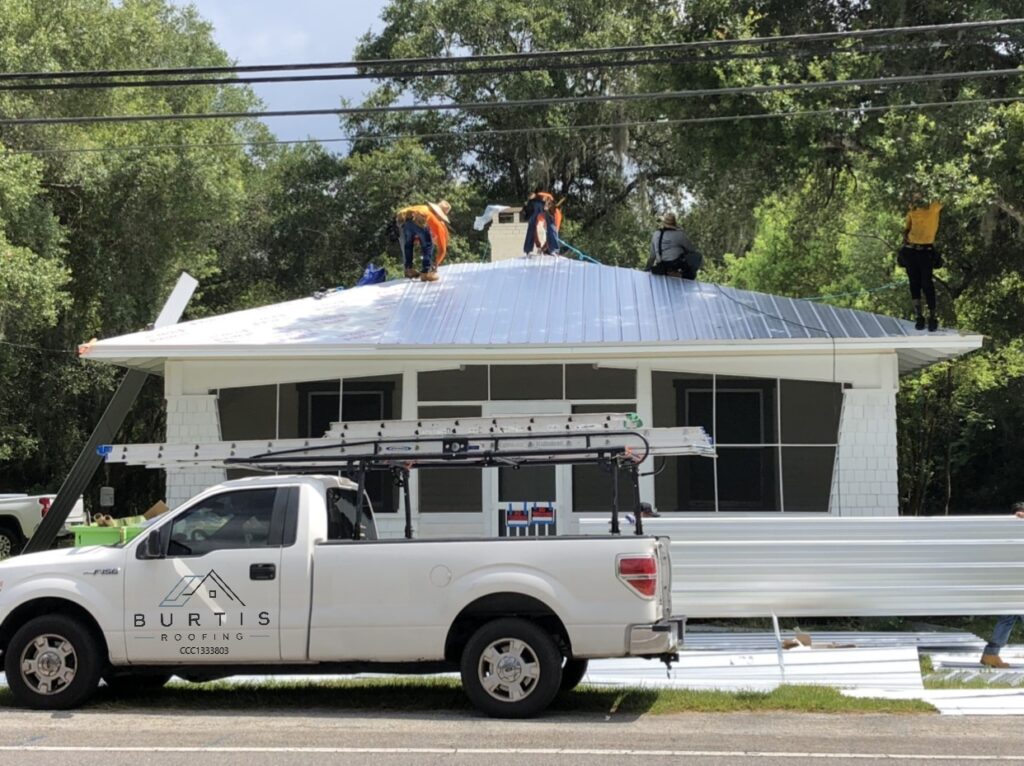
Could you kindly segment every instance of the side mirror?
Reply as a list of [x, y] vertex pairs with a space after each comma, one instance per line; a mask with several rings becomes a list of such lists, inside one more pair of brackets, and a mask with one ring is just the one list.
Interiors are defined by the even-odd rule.
[[161, 539], [160, 530], [158, 529], [150, 532], [142, 542], [137, 551], [137, 558], [142, 559], [163, 559], [165, 556]]

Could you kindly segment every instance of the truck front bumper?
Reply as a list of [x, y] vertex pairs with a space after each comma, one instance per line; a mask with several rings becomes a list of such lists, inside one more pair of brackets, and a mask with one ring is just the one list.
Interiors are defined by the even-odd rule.
[[628, 637], [628, 655], [633, 656], [655, 656], [673, 653], [682, 644], [685, 625], [685, 618], [672, 618], [651, 624], [630, 626]]

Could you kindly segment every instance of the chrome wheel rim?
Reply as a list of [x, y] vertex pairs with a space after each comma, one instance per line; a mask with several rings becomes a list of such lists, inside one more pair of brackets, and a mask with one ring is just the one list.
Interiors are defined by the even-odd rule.
[[74, 681], [78, 668], [78, 659], [74, 647], [65, 637], [55, 634], [43, 634], [38, 636], [24, 648], [20, 659], [21, 677], [24, 683], [35, 693], [47, 696], [61, 693]]
[[5, 559], [11, 556], [13, 549], [12, 539], [5, 534], [0, 534], [0, 560]]
[[518, 702], [530, 696], [536, 689], [540, 679], [540, 664], [536, 653], [530, 645], [519, 639], [513, 638], [503, 638], [492, 642], [482, 653], [478, 665], [478, 678], [484, 690], [492, 697], [503, 702]]

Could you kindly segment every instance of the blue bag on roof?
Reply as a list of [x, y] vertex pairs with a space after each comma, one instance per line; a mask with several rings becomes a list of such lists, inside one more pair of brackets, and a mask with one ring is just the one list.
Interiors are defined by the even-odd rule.
[[358, 286], [377, 284], [385, 281], [386, 277], [386, 273], [384, 267], [379, 267], [371, 263], [367, 265], [362, 276], [355, 285]]

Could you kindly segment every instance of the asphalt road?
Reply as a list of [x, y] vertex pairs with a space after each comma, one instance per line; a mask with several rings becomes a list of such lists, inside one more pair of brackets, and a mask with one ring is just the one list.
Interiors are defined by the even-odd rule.
[[848, 716], [801, 714], [696, 714], [665, 716], [550, 716], [527, 722], [492, 721], [469, 713], [393, 714], [347, 714], [264, 710], [167, 712], [149, 708], [138, 713], [79, 711], [64, 713], [42, 713], [7, 709], [0, 711], [0, 761], [6, 766], [32, 766], [67, 762], [80, 766], [200, 766], [270, 766], [280, 764], [424, 764], [564, 766], [667, 764], [693, 766], [736, 764], [756, 766], [857, 763], [1024, 764], [1024, 735], [1017, 718], [961, 718], [933, 715], [893, 716]]

